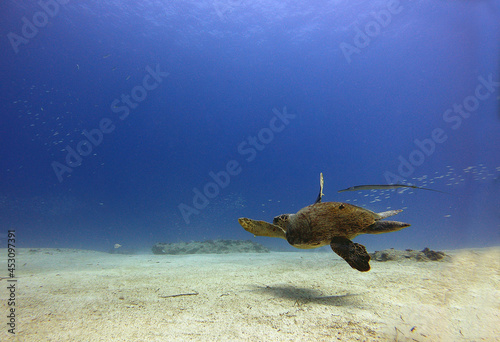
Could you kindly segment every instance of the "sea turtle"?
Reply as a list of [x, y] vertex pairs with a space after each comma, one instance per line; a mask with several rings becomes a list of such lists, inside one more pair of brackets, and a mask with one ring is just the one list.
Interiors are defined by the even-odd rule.
[[244, 229], [257, 236], [275, 237], [285, 239], [294, 247], [308, 249], [324, 246], [329, 244], [334, 252], [340, 256], [353, 268], [363, 272], [370, 270], [369, 261], [370, 257], [363, 245], [350, 241], [355, 237], [362, 234], [377, 234], [397, 231], [409, 226], [411, 224], [394, 221], [380, 221], [383, 219], [397, 214], [403, 210], [393, 210], [377, 213], [351, 204], [338, 202], [321, 202], [323, 186], [323, 175], [320, 174], [320, 191], [315, 203], [300, 210], [295, 214], [283, 214], [275, 217], [272, 224], [264, 221], [258, 221], [247, 218], [239, 218], [239, 222]]

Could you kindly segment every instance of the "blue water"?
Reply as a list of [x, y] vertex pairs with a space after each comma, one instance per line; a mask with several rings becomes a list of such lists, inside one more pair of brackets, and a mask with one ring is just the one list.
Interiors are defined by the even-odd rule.
[[[498, 1], [335, 1], [95, 1], [62, 1], [58, 2], [4, 1], [0, 6], [2, 95], [0, 188], [1, 240], [3, 244], [8, 229], [16, 229], [18, 247], [64, 247], [108, 250], [116, 243], [139, 250], [148, 250], [153, 243], [213, 239], [254, 239], [237, 222], [239, 216], [271, 221], [278, 214], [295, 212], [316, 200], [320, 171], [325, 177], [324, 201], [345, 201], [377, 211], [405, 208], [396, 218], [413, 226], [392, 234], [359, 236], [356, 240], [371, 250], [389, 248], [438, 249], [489, 246], [500, 244], [500, 120], [499, 101], [500, 5]], [[360, 184], [385, 184], [393, 182], [415, 184], [451, 193], [451, 195], [421, 190], [336, 193], [341, 189]], [[255, 239], [277, 250], [291, 250], [284, 240]]]

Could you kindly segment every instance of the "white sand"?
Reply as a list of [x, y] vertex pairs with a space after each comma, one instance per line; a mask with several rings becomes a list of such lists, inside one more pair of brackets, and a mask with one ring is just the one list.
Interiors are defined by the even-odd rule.
[[[293, 341], [495, 341], [500, 335], [500, 248], [453, 251], [453, 262], [371, 262], [372, 270], [366, 273], [357, 272], [332, 253], [297, 252], [293, 253], [164, 256], [148, 255], [124, 256], [90, 251], [42, 249], [37, 252], [22, 249], [17, 251], [16, 336], [7, 333], [7, 279], [0, 280], [0, 341]], [[6, 249], [0, 249], [0, 276], [6, 276]], [[169, 296], [189, 293], [198, 294], [173, 297]]]

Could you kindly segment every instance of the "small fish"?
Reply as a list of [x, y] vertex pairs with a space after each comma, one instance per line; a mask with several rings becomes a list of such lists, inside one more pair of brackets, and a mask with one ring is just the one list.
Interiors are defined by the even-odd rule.
[[352, 191], [369, 190], [384, 190], [388, 189], [407, 188], [411, 188], [431, 191], [448, 194], [450, 194], [445, 192], [437, 190], [411, 185], [401, 184], [387, 184], [383, 185], [362, 185], [350, 187], [342, 190], [337, 191], [340, 192]]
[[123, 246], [119, 244], [117, 242], [114, 246], [115, 249], [117, 249]]

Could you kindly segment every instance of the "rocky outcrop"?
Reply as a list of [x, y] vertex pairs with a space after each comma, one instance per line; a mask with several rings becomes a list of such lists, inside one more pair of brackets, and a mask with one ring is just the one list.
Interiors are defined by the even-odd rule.
[[381, 251], [377, 251], [370, 254], [372, 260], [377, 261], [398, 261], [403, 260], [426, 261], [450, 261], [451, 257], [443, 252], [430, 250], [429, 248], [425, 248], [421, 251], [417, 251], [409, 249], [404, 250], [406, 251], [396, 250], [392, 248]]

